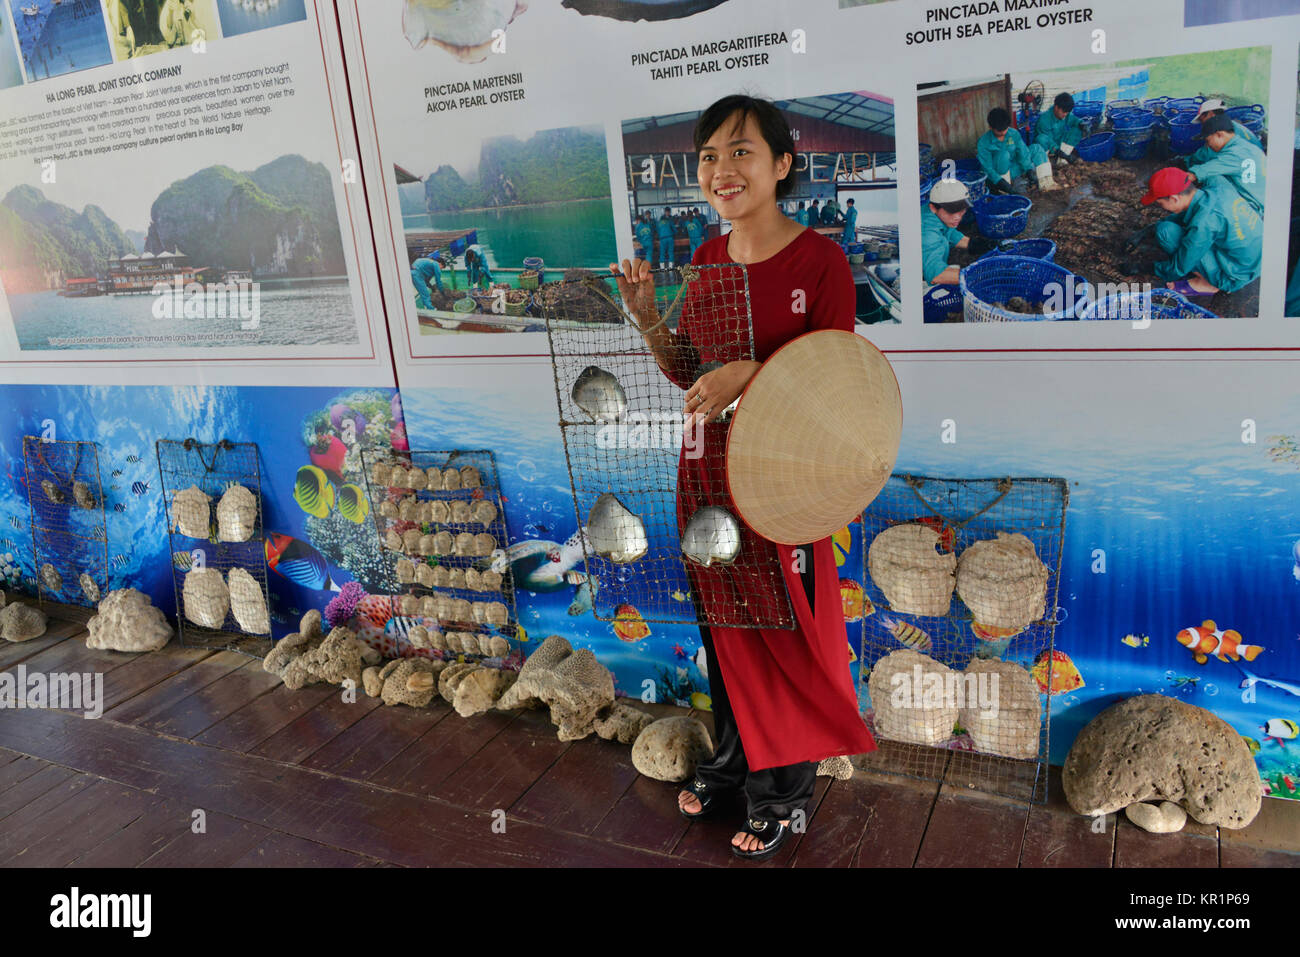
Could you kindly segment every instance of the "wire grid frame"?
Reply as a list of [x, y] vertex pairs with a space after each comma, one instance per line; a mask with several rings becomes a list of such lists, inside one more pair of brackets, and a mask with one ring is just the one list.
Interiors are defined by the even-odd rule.
[[[467, 587], [427, 585], [418, 581], [407, 583], [406, 594], [415, 598], [463, 600], [472, 606], [499, 602], [506, 607], [506, 622], [496, 624], [471, 617], [462, 619], [442, 618], [422, 613], [400, 616], [409, 626], [420, 625], [444, 635], [449, 632], [505, 637], [509, 640], [519, 640], [515, 585], [507, 557], [508, 533], [495, 456], [491, 450], [426, 450], [402, 451], [363, 449], [361, 453], [373, 518], [382, 546], [392, 554], [395, 566], [404, 556], [416, 566], [444, 567], [461, 581], [468, 570], [493, 571], [500, 575], [500, 587], [475, 589]], [[396, 486], [376, 481], [377, 465], [385, 476], [398, 466], [407, 471], [420, 470], [423, 488], [412, 488], [410, 479]], [[472, 510], [481, 501], [493, 505], [494, 515], [489, 523], [457, 515], [458, 506]], [[468, 467], [478, 472], [478, 485], [463, 488], [463, 477], [447, 482], [448, 472], [460, 472]], [[449, 536], [451, 547], [428, 553], [442, 532]], [[490, 536], [491, 543], [480, 540], [471, 548], [465, 536]], [[415, 509], [410, 518], [401, 518], [400, 509]], [[444, 520], [433, 514], [435, 508], [449, 513]], [[463, 648], [466, 657], [485, 655]], [[460, 653], [457, 648], [440, 649], [454, 654]]]
[[[1021, 666], [1029, 675], [1000, 674], [996, 687], [987, 676], [962, 685], [964, 692], [977, 694], [977, 703], [965, 700], [974, 711], [981, 695], [994, 690], [1001, 719], [976, 717], [977, 728], [964, 728], [958, 720], [950, 735], [943, 726], [947, 718], [926, 702], [905, 719], [911, 727], [931, 729], [947, 739], [931, 745], [890, 739], [880, 734], [874, 706], [867, 720], [877, 738], [878, 750], [861, 757], [864, 767], [919, 779], [943, 780], [1034, 804], [1046, 801], [1050, 726], [1050, 693], [1072, 689], [1073, 665], [1061, 667], [1054, 652], [1054, 636], [1059, 614], [1057, 603], [1068, 498], [1067, 481], [1052, 477], [953, 479], [895, 473], [862, 517], [862, 581], [872, 607], [863, 624], [859, 669], [864, 686], [884, 656], [906, 649], [919, 652], [960, 674], [980, 658], [975, 671], [992, 667], [986, 662], [999, 661]], [[894, 610], [870, 572], [869, 549], [878, 534], [903, 523], [920, 523], [938, 533], [937, 554], [961, 557], [974, 543], [995, 539], [998, 531], [1027, 537], [1047, 573], [1042, 615], [1022, 628], [981, 624], [953, 589], [946, 614], [917, 615]], [[917, 593], [902, 592], [911, 604], [923, 590], [918, 584]]]
[[107, 592], [109, 562], [105, 510], [96, 443], [87, 441], [51, 440], [29, 435], [23, 437], [24, 462], [29, 504], [33, 562], [36, 573], [38, 602], [50, 601], [94, 607]]
[[[755, 350], [748, 276], [743, 264], [682, 266], [652, 272], [653, 285], [638, 285], [638, 299], [623, 303], [615, 276], [584, 278], [581, 293], [555, 294], [542, 302], [554, 372], [559, 420], [587, 579], [593, 583], [592, 614], [599, 620], [611, 622], [623, 640], [638, 641], [643, 622], [791, 629], [796, 622], [774, 544], [754, 534], [736, 515], [727, 488], [725, 468], [730, 411], [698, 430], [685, 424], [683, 393], [703, 374], [732, 361], [755, 359]], [[618, 323], [596, 318], [618, 314]]]
[[[263, 658], [272, 648], [271, 633], [256, 635], [244, 632], [230, 609], [219, 629], [200, 625], [186, 617], [184, 603], [184, 582], [190, 571], [202, 567], [219, 570], [227, 580], [232, 569], [241, 568], [256, 580], [269, 621], [270, 606], [259, 454], [257, 443], [223, 440], [206, 444], [191, 437], [184, 440], [156, 440], [156, 451], [169, 536], [169, 561], [176, 599], [179, 639], [183, 646], [224, 649]], [[243, 542], [217, 541], [215, 511], [223, 495], [234, 485], [241, 485], [251, 493], [257, 509], [255, 524], [249, 539]], [[195, 485], [209, 497], [209, 536], [203, 539], [187, 536], [179, 530], [174, 508], [174, 495]]]

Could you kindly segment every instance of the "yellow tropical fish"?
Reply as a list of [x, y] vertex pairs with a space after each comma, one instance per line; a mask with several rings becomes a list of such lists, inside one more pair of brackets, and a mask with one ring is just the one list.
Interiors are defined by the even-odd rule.
[[1068, 655], [1062, 651], [1044, 649], [1036, 658], [1030, 672], [1041, 692], [1053, 695], [1077, 690], [1085, 685], [1082, 676]]
[[516, 625], [516, 639], [522, 643], [527, 643], [529, 640], [526, 630], [523, 625]]
[[1120, 640], [1124, 644], [1133, 648], [1145, 647], [1149, 642], [1149, 636], [1143, 635], [1128, 634]]
[[851, 641], [848, 642], [849, 658], [849, 662], [850, 664], [858, 660], [856, 653]]
[[327, 517], [334, 502], [334, 490], [323, 470], [313, 465], [307, 465], [300, 468], [297, 473], [293, 496], [294, 500], [307, 514], [320, 518]]
[[922, 629], [910, 623], [893, 619], [888, 616], [881, 616], [880, 622], [898, 641], [906, 647], [925, 654], [931, 650], [932, 644], [930, 636]]
[[362, 524], [366, 519], [369, 509], [369, 504], [364, 492], [361, 488], [354, 484], [349, 483], [340, 487], [337, 499], [338, 508], [341, 515], [347, 520], [356, 524]]
[[848, 559], [851, 548], [851, 537], [850, 528], [846, 526], [832, 535], [832, 545], [837, 568], [843, 566]]
[[711, 711], [711, 699], [709, 695], [701, 692], [695, 692], [690, 695], [689, 701], [692, 708], [703, 711]]
[[674, 590], [671, 594], [672, 598], [677, 601], [682, 602], [688, 601], [690, 596], [689, 592], [684, 592], [680, 590]]

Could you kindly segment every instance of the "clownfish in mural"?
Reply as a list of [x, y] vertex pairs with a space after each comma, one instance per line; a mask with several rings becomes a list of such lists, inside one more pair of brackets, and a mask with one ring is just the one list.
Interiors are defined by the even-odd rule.
[[1175, 640], [1189, 649], [1198, 664], [1206, 664], [1209, 656], [1213, 656], [1224, 662], [1241, 660], [1252, 661], [1265, 649], [1261, 646], [1242, 644], [1242, 636], [1232, 629], [1220, 630], [1213, 620], [1205, 620], [1201, 626], [1184, 628], [1176, 634]]

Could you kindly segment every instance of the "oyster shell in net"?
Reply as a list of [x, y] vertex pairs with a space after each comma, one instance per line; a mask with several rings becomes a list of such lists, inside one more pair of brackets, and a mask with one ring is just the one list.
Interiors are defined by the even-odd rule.
[[627, 409], [628, 403], [626, 394], [619, 380], [611, 373], [594, 365], [584, 368], [575, 381], [571, 393], [574, 404], [598, 423], [616, 422]]
[[693, 513], [682, 533], [681, 544], [683, 553], [690, 561], [703, 566], [717, 564], [730, 565], [735, 561], [741, 551], [741, 530], [738, 521], [725, 509], [715, 506], [703, 506]]
[[600, 495], [591, 508], [587, 524], [588, 538], [593, 549], [597, 554], [616, 563], [626, 563], [638, 560], [647, 554], [649, 547], [647, 534], [642, 520], [623, 505], [616, 496], [607, 492]]
[[270, 633], [269, 615], [261, 585], [247, 570], [237, 567], [230, 570], [228, 577], [229, 598], [231, 610], [241, 630], [247, 633], [261, 635]]

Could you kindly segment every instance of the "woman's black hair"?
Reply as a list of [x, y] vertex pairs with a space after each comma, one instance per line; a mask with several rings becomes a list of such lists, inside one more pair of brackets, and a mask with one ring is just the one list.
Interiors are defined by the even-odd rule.
[[990, 128], [996, 132], [1000, 132], [1010, 127], [1011, 123], [1011, 118], [1010, 113], [1005, 109], [1000, 107], [992, 109], [988, 114], [987, 121]]
[[735, 113], [737, 125], [743, 125], [748, 117], [753, 116], [763, 138], [776, 158], [788, 152], [792, 159], [791, 169], [776, 185], [776, 198], [782, 199], [794, 191], [795, 181], [793, 162], [796, 152], [795, 142], [787, 120], [774, 103], [766, 99], [737, 94], [722, 98], [707, 108], [697, 120], [694, 131], [694, 145], [697, 152], [701, 150], [713, 134]]

